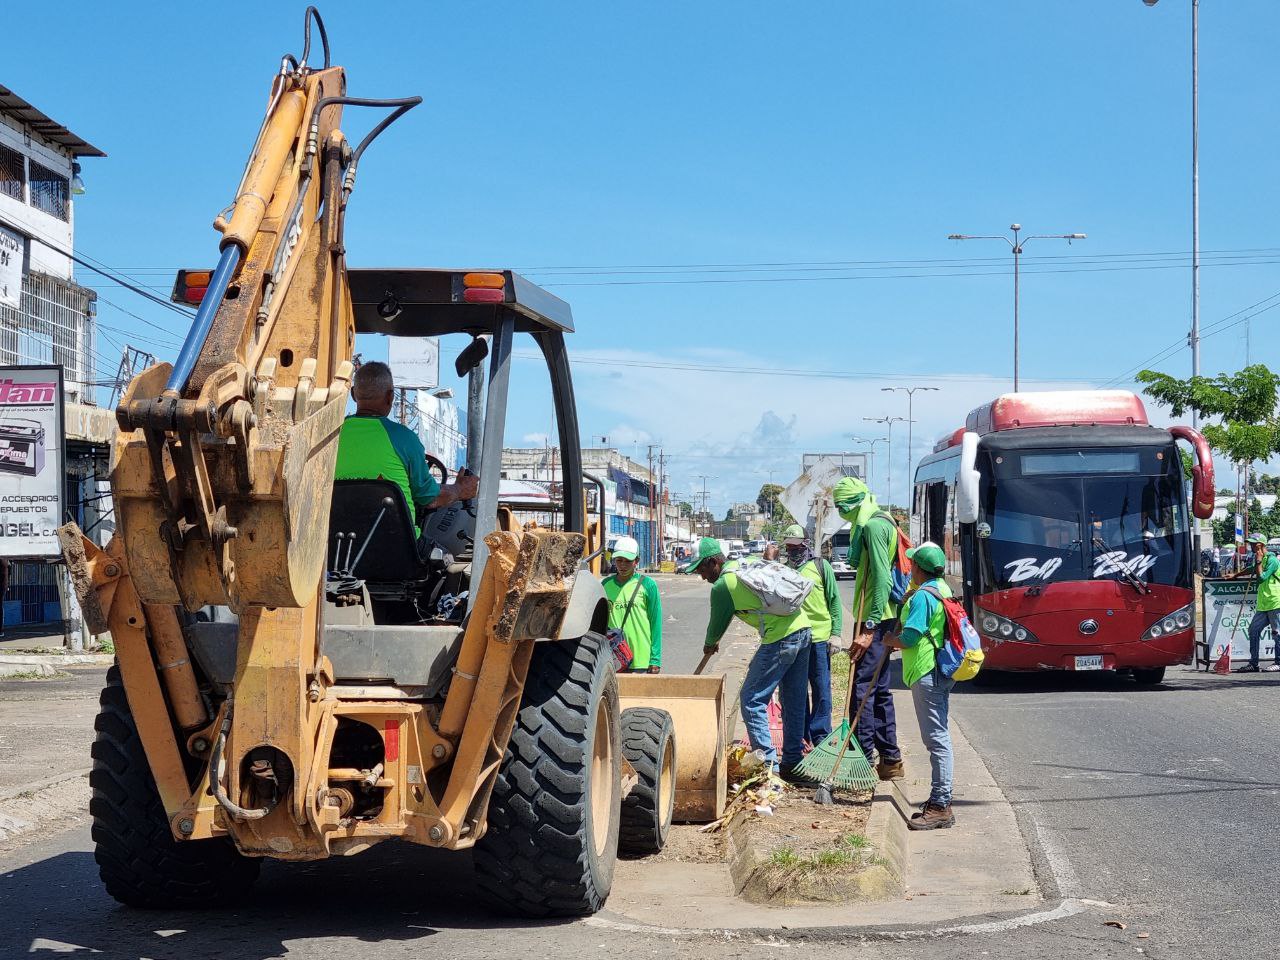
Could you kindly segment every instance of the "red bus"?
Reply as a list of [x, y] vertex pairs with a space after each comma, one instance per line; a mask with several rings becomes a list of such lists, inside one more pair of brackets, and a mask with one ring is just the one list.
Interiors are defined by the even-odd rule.
[[[949, 584], [964, 601], [986, 648], [986, 669], [1006, 671], [1071, 670], [1129, 671], [1140, 684], [1160, 683], [1167, 666], [1192, 662], [1195, 618], [1194, 571], [1187, 490], [1190, 481], [1192, 514], [1207, 519], [1213, 508], [1213, 467], [1208, 445], [1199, 433], [1187, 427], [1157, 428], [1150, 425], [1141, 399], [1128, 391], [1060, 391], [1007, 394], [970, 412], [965, 426], [939, 442], [933, 454], [920, 461], [915, 477], [912, 539], [938, 542], [947, 554]], [[1196, 465], [1186, 478], [1177, 440], [1189, 443]]]

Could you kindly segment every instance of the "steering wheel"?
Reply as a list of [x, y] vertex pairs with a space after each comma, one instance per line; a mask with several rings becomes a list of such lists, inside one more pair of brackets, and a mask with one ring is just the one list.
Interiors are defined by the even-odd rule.
[[428, 469], [442, 488], [448, 482], [449, 472], [443, 461], [429, 453], [424, 454]]

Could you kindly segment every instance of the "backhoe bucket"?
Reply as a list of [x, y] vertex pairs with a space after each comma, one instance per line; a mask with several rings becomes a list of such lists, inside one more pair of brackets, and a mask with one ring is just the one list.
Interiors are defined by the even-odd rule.
[[679, 822], [704, 823], [719, 819], [725, 811], [727, 792], [727, 765], [725, 727], [725, 680], [722, 675], [618, 674], [620, 708], [649, 707], [664, 710], [671, 716], [674, 725], [677, 763], [674, 820]]

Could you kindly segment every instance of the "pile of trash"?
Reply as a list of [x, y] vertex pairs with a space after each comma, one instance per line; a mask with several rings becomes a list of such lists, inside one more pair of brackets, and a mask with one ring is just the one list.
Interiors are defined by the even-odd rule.
[[790, 788], [777, 774], [775, 766], [767, 760], [763, 751], [751, 749], [747, 743], [739, 741], [730, 746], [727, 758], [728, 774], [728, 802], [722, 817], [702, 827], [701, 832], [708, 833], [718, 831], [738, 813], [747, 810], [758, 816], [772, 816], [775, 808]]

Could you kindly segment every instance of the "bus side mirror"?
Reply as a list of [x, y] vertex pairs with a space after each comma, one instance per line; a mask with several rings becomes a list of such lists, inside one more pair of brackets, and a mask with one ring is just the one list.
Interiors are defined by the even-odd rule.
[[1196, 464], [1193, 468], [1192, 499], [1192, 514], [1199, 519], [1210, 519], [1214, 511], [1215, 481], [1212, 454], [1207, 441], [1198, 431], [1186, 426], [1172, 426], [1169, 431], [1176, 440], [1182, 440], [1190, 444], [1195, 452]]
[[961, 442], [961, 452], [956, 483], [956, 512], [958, 521], [963, 524], [976, 523], [979, 515], [979, 485], [980, 477], [976, 467], [977, 450], [979, 438], [975, 432], [965, 432]]

